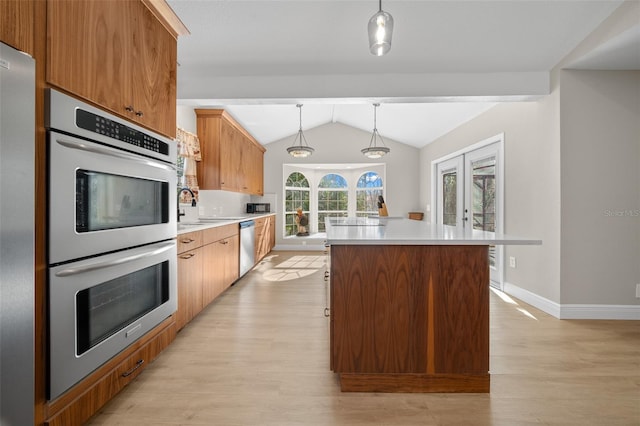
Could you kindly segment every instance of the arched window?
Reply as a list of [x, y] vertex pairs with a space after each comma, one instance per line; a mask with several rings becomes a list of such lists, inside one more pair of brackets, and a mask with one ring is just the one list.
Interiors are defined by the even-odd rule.
[[309, 218], [310, 202], [310, 188], [308, 180], [301, 172], [293, 172], [288, 177], [285, 184], [285, 236], [297, 235], [298, 229], [295, 219], [298, 208], [302, 208], [304, 214]]
[[320, 181], [318, 187], [318, 232], [325, 232], [325, 217], [344, 217], [348, 216], [348, 186], [345, 178], [337, 174], [326, 174]]
[[358, 180], [356, 190], [356, 216], [362, 216], [366, 217], [372, 214], [378, 214], [378, 209], [377, 204], [379, 196], [383, 195], [383, 182], [381, 177], [375, 172], [367, 172], [362, 174]]

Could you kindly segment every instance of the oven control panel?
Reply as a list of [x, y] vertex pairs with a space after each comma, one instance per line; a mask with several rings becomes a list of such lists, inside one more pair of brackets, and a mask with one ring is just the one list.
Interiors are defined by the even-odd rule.
[[169, 148], [168, 144], [156, 138], [113, 120], [101, 116], [78, 108], [76, 110], [76, 125], [81, 128], [114, 139], [154, 152], [167, 155], [169, 152]]

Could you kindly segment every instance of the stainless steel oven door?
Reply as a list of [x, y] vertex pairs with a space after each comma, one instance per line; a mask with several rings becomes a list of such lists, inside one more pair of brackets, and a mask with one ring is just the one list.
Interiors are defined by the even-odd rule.
[[177, 252], [175, 239], [54, 267], [49, 269], [49, 333], [50, 369], [49, 398], [55, 399], [76, 383], [148, 332], [177, 310]]
[[71, 260], [176, 237], [176, 190], [177, 180], [175, 167], [171, 164], [97, 143], [56, 132], [49, 131], [50, 172], [49, 205], [49, 265]]

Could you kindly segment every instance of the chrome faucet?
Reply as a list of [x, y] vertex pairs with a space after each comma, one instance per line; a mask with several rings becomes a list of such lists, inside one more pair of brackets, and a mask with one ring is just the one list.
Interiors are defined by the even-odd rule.
[[192, 207], [196, 207], [197, 203], [196, 202], [195, 195], [191, 189], [187, 187], [184, 187], [178, 190], [177, 201], [177, 222], [180, 222], [180, 217], [186, 215], [186, 213], [181, 213], [180, 211], [179, 204], [180, 196], [183, 191], [187, 191], [191, 194], [192, 198], [192, 202], [191, 205]]

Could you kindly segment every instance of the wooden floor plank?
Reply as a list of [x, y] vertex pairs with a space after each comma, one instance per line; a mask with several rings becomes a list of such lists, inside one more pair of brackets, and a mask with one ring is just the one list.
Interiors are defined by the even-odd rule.
[[329, 321], [323, 315], [326, 304], [326, 284], [323, 279], [325, 257], [320, 252], [271, 252], [262, 263], [227, 291], [180, 332], [174, 343], [133, 382], [90, 420], [89, 425], [443, 425], [640, 425], [640, 321], [561, 321], [515, 299], [510, 303], [491, 293], [490, 340], [491, 393], [487, 394], [382, 394], [341, 392], [337, 376], [329, 370]]

